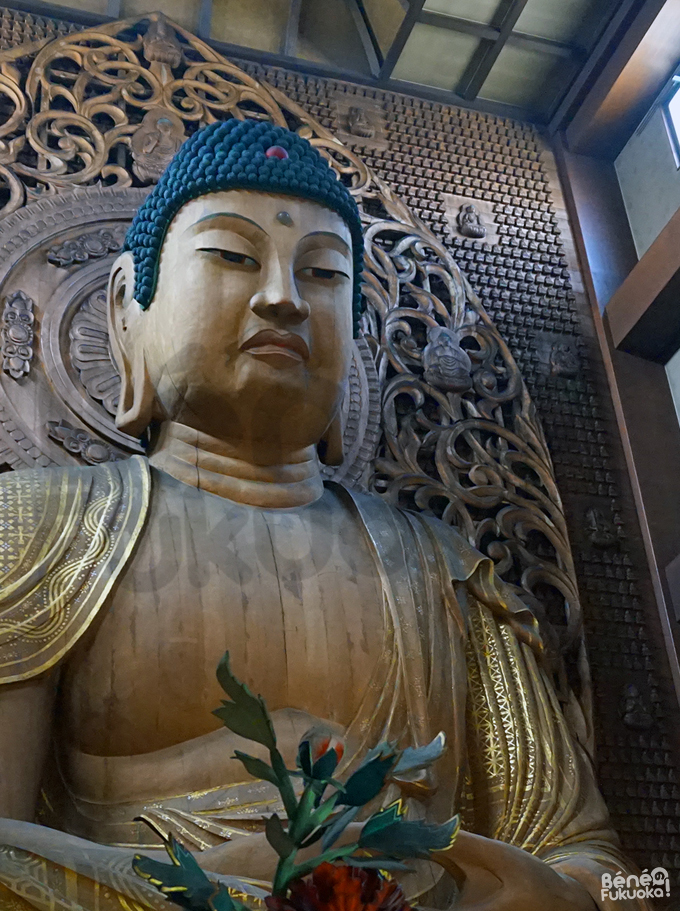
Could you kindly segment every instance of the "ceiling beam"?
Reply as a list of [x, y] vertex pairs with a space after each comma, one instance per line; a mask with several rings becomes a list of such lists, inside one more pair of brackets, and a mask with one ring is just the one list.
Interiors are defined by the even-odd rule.
[[[653, 104], [677, 66], [680, 43], [680, 0], [645, 0], [634, 5], [602, 51], [585, 84], [580, 86], [580, 93], [567, 99], [552, 123], [551, 129], [564, 128], [568, 147], [577, 153], [612, 159], [616, 157]], [[571, 100], [571, 107], [566, 107], [567, 100]]]
[[553, 56], [572, 60], [583, 61], [587, 56], [586, 50], [578, 45], [560, 42], [555, 40], [520, 32], [514, 31], [508, 36], [507, 45], [522, 46], [530, 50], [547, 53]]
[[301, 6], [301, 0], [290, 0], [288, 16], [282, 42], [281, 53], [286, 56], [295, 57], [297, 52], [297, 48], [299, 31], [299, 25]]
[[493, 41], [497, 39], [500, 33], [499, 28], [442, 13], [427, 10], [423, 10], [418, 17], [418, 22], [439, 28], [444, 28], [471, 35], [478, 38]]
[[604, 58], [609, 47], [615, 35], [623, 28], [625, 22], [637, 4], [637, 0], [622, 0], [617, 9], [610, 18], [602, 32], [590, 49], [588, 58], [570, 87], [557, 107], [549, 123], [549, 132], [553, 133], [562, 127], [572, 107], [592, 79], [595, 71]]
[[[213, 4], [212, 0], [201, 0], [199, 10], [196, 32], [197, 36], [203, 40], [209, 40], [211, 34], [212, 22]], [[119, 17], [120, 13], [118, 13], [115, 18]]]
[[[468, 34], [481, 39], [495, 42], [500, 37], [500, 28], [440, 13], [423, 10], [419, 17], [418, 22], [436, 27], [449, 29], [459, 32]], [[548, 53], [555, 56], [567, 58], [581, 58], [585, 57], [585, 51], [577, 45], [569, 44], [534, 35], [512, 31], [507, 38], [507, 43], [517, 46], [523, 45], [531, 49]]]
[[678, 287], [680, 283], [680, 210], [669, 221], [608, 302], [606, 309], [614, 345], [647, 358], [665, 363], [677, 349], [677, 342], [680, 335], [680, 311], [677, 305]]
[[383, 64], [380, 70], [380, 78], [382, 81], [390, 79], [394, 69], [423, 8], [425, 0], [410, 0], [409, 8], [404, 17], [394, 40], [386, 56]]
[[498, 35], [495, 40], [482, 39], [477, 50], [473, 55], [455, 90], [458, 95], [468, 100], [474, 100], [477, 96], [510, 35], [516, 23], [527, 4], [528, 0], [501, 0], [491, 24], [498, 29]]
[[353, 20], [366, 57], [371, 75], [377, 78], [379, 76], [381, 67], [384, 61], [376, 38], [362, 4], [357, 0], [345, 0]]

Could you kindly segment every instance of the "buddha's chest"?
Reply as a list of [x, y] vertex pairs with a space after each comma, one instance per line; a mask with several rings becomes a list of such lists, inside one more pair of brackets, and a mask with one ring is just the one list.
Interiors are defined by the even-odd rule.
[[222, 653], [229, 649], [235, 673], [266, 698], [269, 709], [292, 708], [347, 725], [361, 702], [383, 643], [383, 600], [374, 562], [357, 521], [332, 493], [317, 504], [299, 511], [267, 512], [235, 506], [211, 495], [171, 486], [156, 497], [145, 532], [100, 624], [66, 670], [62, 688], [62, 702], [71, 742], [85, 752], [101, 755], [126, 755], [156, 750], [200, 736], [219, 725], [211, 714], [222, 696], [214, 672]]

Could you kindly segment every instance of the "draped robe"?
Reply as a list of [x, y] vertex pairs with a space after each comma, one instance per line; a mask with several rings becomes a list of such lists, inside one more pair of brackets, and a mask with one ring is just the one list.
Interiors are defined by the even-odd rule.
[[[409, 813], [440, 821], [460, 811], [465, 829], [526, 849], [581, 882], [601, 909], [616, 911], [646, 907], [644, 901], [601, 900], [601, 874], [630, 870], [619, 851], [587, 757], [570, 732], [542, 660], [542, 644], [536, 620], [523, 603], [494, 575], [493, 565], [451, 529], [436, 520], [392, 508], [379, 499], [334, 486], [355, 518], [374, 562], [382, 590], [384, 642], [362, 702], [346, 732], [349, 749], [338, 775], [351, 770], [365, 750], [384, 739], [420, 745], [444, 730], [449, 748], [424, 784], [422, 797], [409, 797]], [[131, 558], [144, 527], [155, 485], [146, 460], [137, 456], [129, 461], [94, 467], [6, 473], [0, 483], [0, 683], [27, 680], [64, 661], [106, 605], [110, 592]], [[48, 826], [0, 820], [0, 907], [19, 911], [133, 911], [168, 908], [160, 894], [130, 871], [133, 846], [143, 845], [149, 831], [136, 817], [148, 819], [158, 831], [175, 833], [197, 853], [224, 840], [262, 830], [262, 816], [281, 809], [272, 787], [254, 780], [137, 804], [87, 800], [55, 774], [47, 777], [41, 818]], [[428, 903], [447, 904], [443, 890], [431, 887]], [[422, 881], [432, 886], [439, 877], [423, 873]]]

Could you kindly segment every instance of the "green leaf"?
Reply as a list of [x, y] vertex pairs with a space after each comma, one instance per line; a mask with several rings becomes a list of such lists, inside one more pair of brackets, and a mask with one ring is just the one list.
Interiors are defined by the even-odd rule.
[[400, 814], [398, 819], [386, 825], [374, 826], [367, 831], [368, 822], [364, 827], [359, 838], [359, 846], [366, 849], [377, 850], [395, 858], [426, 858], [434, 852], [447, 850], [454, 842], [460, 828], [460, 821], [458, 815], [442, 825], [429, 824], [420, 820], [410, 821], [403, 819]]
[[310, 825], [315, 828], [324, 824], [334, 811], [338, 800], [339, 794], [333, 794], [311, 814], [310, 821]]
[[414, 748], [406, 748], [401, 754], [392, 772], [393, 776], [401, 775], [405, 773], [422, 769], [427, 767], [440, 758], [444, 752], [446, 747], [446, 740], [444, 732], [440, 732], [430, 743], [422, 747]]
[[344, 792], [338, 797], [338, 804], [350, 806], [363, 806], [376, 797], [384, 787], [386, 781], [397, 761], [399, 754], [392, 752], [375, 755], [363, 764], [349, 777], [344, 786]]
[[296, 848], [295, 844], [284, 828], [282, 823], [277, 814], [274, 814], [266, 820], [265, 831], [267, 840], [272, 847], [280, 857], [286, 858], [295, 852]]
[[362, 835], [368, 837], [397, 822], [404, 816], [405, 809], [401, 800], [396, 800], [391, 804], [371, 816], [365, 823], [362, 829]]
[[254, 696], [248, 687], [237, 679], [231, 671], [229, 655], [226, 651], [217, 668], [217, 677], [219, 684], [232, 701], [222, 701], [222, 707], [213, 711], [214, 715], [222, 720], [227, 727], [238, 735], [261, 744], [271, 751], [276, 750], [276, 738], [273, 726], [264, 701], [260, 696]]
[[357, 843], [326, 851], [316, 857], [295, 866], [288, 877], [288, 883], [293, 879], [301, 878], [313, 872], [315, 868], [326, 861], [332, 862], [343, 859], [347, 857], [357, 850]]
[[275, 749], [269, 752], [273, 771], [278, 781], [278, 785], [281, 796], [288, 819], [292, 820], [295, 816], [297, 812], [298, 802], [294, 790], [289, 771], [287, 769], [283, 758], [278, 750]]
[[262, 760], [235, 749], [234, 758], [238, 759], [244, 766], [247, 772], [254, 778], [261, 780], [267, 781], [278, 787], [279, 783], [277, 776], [271, 767]]
[[172, 862], [171, 864], [163, 863], [141, 855], [135, 855], [132, 865], [135, 873], [153, 885], [170, 901], [190, 911], [206, 911], [211, 908], [215, 911], [236, 911], [236, 905], [229, 894], [222, 886], [211, 881], [188, 850], [171, 835], [165, 843], [166, 850]]
[[327, 819], [335, 810], [338, 795], [334, 794], [312, 812], [303, 831], [303, 839], [298, 845], [299, 848], [305, 848], [310, 846], [320, 839], [323, 834], [323, 826]]
[[322, 850], [325, 851], [332, 847], [342, 833], [347, 827], [356, 817], [360, 811], [360, 807], [349, 807], [335, 818], [325, 831], [323, 836], [322, 845]]
[[314, 827], [310, 825], [310, 821], [315, 799], [315, 795], [313, 783], [308, 783], [305, 788], [297, 806], [294, 817], [290, 821], [289, 830], [290, 836], [297, 846], [303, 842], [311, 832]]
[[242, 903], [237, 901], [232, 898], [228, 890], [220, 883], [218, 891], [208, 902], [208, 907], [209, 911], [248, 911], [247, 906]]

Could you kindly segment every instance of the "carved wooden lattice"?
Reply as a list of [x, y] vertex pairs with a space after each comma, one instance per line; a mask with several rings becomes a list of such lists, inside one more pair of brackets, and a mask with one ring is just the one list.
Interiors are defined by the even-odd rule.
[[[84, 206], [79, 233], [74, 230], [79, 218], [40, 236], [45, 252], [41, 268], [60, 271], [61, 284], [52, 279], [54, 305], [39, 300], [44, 373], [60, 394], [53, 420], [28, 423], [20, 418], [18, 379], [4, 375], [0, 398], [0, 446], [17, 454], [18, 437], [28, 442], [13, 467], [79, 458], [102, 459], [136, 450], [136, 444], [115, 430], [111, 417], [117, 391], [115, 370], [108, 355], [105, 320], [98, 299], [122, 225], [186, 136], [202, 124], [229, 117], [265, 118], [298, 131], [319, 149], [359, 201], [366, 229], [365, 314], [346, 409], [351, 457], [335, 476], [372, 490], [399, 506], [428, 511], [457, 527], [475, 546], [495, 560], [499, 574], [513, 585], [542, 620], [555, 662], [554, 667], [564, 704], [570, 702], [566, 668], [589, 720], [590, 686], [581, 633], [581, 612], [563, 510], [543, 432], [515, 361], [458, 267], [437, 238], [366, 164], [296, 104], [274, 88], [260, 83], [186, 31], [155, 14], [143, 20], [117, 23], [44, 42], [31, 55], [15, 50], [0, 55], [0, 87], [6, 113], [0, 132], [0, 242], [30, 224], [45, 225], [45, 204]], [[24, 255], [16, 246], [0, 270], [4, 296], [14, 291], [15, 262]], [[100, 204], [103, 228], [82, 232]], [[589, 744], [589, 722], [578, 733]], [[106, 214], [107, 193], [117, 204]]]

